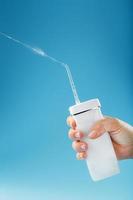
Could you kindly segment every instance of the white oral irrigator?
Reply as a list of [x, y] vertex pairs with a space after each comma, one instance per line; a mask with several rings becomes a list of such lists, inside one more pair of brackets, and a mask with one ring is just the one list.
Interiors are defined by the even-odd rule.
[[72, 76], [70, 69], [68, 65], [65, 65], [65, 67], [69, 80], [75, 101], [76, 105], [70, 107], [69, 110], [75, 121], [76, 121], [77, 129], [82, 132], [87, 136], [82, 140], [85, 141], [88, 145], [88, 155], [86, 159], [86, 162], [91, 176], [94, 181], [96, 181], [101, 180], [119, 173], [119, 168], [118, 163], [111, 139], [108, 133], [107, 132], [103, 134], [103, 135], [96, 139], [89, 139], [88, 134], [89, 136], [90, 129], [98, 120], [103, 119], [103, 116], [100, 109], [101, 105], [98, 99], [94, 99], [81, 103], [80, 102], [74, 82]]
[[94, 181], [96, 181], [101, 180], [119, 173], [119, 170], [118, 163], [114, 149], [109, 135], [106, 131], [103, 135], [96, 139], [89, 139], [89, 137], [88, 137], [90, 129], [94, 123], [101, 119], [103, 119], [103, 116], [100, 109], [101, 105], [98, 99], [93, 99], [82, 103], [80, 103], [69, 108], [69, 110], [71, 114], [75, 120], [77, 125], [77, 129], [85, 134], [87, 136], [82, 140], [85, 141], [88, 145], [88, 157], [86, 158], [86, 162], [91, 176]]

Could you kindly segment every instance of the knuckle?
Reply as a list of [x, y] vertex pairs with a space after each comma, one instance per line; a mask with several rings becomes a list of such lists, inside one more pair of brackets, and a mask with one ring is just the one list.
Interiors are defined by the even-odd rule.
[[76, 142], [74, 142], [76, 141], [72, 142], [72, 147], [75, 151], [76, 147]]
[[119, 119], [117, 118], [113, 118], [109, 117], [107, 121], [107, 122], [112, 124], [113, 125], [119, 125]]
[[120, 123], [118, 118], [113, 118], [114, 122], [119, 124]]
[[80, 143], [82, 142], [78, 141], [74, 141], [72, 144], [73, 149], [78, 152], [82, 151], [80, 149]]
[[73, 140], [77, 139], [75, 137], [75, 131], [72, 129], [70, 129], [68, 133], [68, 137]]
[[70, 116], [68, 116], [66, 122], [69, 127], [70, 125]]
[[72, 135], [72, 129], [70, 129], [68, 133], [68, 135], [71, 139]]

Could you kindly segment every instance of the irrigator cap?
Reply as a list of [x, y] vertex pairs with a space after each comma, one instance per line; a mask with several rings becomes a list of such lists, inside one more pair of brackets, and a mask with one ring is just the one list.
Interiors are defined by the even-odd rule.
[[69, 108], [70, 113], [73, 115], [79, 114], [86, 111], [91, 110], [96, 108], [101, 107], [101, 105], [98, 99], [91, 99], [93, 100], [86, 101], [82, 103], [72, 106]]

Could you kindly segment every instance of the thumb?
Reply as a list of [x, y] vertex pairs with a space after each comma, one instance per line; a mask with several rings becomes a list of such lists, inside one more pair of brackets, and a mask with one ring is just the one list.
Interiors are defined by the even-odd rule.
[[106, 132], [109, 132], [110, 135], [112, 135], [119, 132], [121, 127], [119, 122], [120, 121], [114, 118], [108, 117], [103, 118], [105, 119], [100, 120], [97, 122], [92, 126], [90, 131], [91, 131], [89, 135], [89, 138], [93, 139], [97, 138]]

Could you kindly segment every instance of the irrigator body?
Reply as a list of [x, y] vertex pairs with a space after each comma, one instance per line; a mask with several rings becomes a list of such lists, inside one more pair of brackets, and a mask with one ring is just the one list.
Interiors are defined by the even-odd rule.
[[77, 129], [85, 134], [85, 136], [83, 139], [88, 145], [88, 153], [87, 151], [88, 156], [86, 159], [87, 166], [89, 170], [91, 176], [94, 181], [96, 181], [101, 180], [119, 173], [119, 168], [118, 163], [111, 139], [108, 133], [106, 131], [103, 135], [96, 139], [89, 139], [88, 134], [89, 136], [90, 129], [94, 123], [101, 119], [103, 119], [103, 116], [100, 109], [101, 105], [98, 99], [94, 99], [87, 101], [73, 106], [69, 108], [70, 113], [73, 117], [75, 120], [77, 125]]

